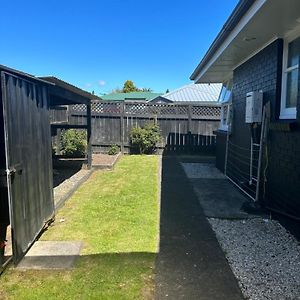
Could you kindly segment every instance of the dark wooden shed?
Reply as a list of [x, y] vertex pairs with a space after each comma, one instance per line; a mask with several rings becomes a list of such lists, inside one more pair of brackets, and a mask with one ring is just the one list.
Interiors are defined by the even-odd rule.
[[17, 263], [25, 254], [44, 226], [54, 215], [54, 209], [52, 181], [52, 169], [49, 112], [49, 100], [48, 89], [50, 84], [33, 76], [0, 65], [1, 80], [0, 99], [0, 143], [1, 195], [0, 202], [1, 210], [0, 219], [1, 243], [5, 238], [6, 228], [10, 223], [14, 263]]
[[[6, 238], [6, 229], [10, 224], [12, 247], [12, 258], [15, 264], [19, 262], [34, 242], [47, 223], [54, 217], [53, 178], [50, 115], [50, 107], [58, 105], [85, 104], [87, 108], [87, 115], [90, 115], [90, 101], [91, 95], [69, 84], [54, 77], [40, 78], [0, 65], [1, 82], [0, 95], [0, 252], [0, 269], [3, 262], [3, 243]], [[77, 127], [88, 129], [88, 165], [91, 166], [90, 123], [91, 117], [87, 117], [87, 124]]]
[[[91, 134], [91, 100], [99, 100], [100, 98], [94, 95], [79, 88], [53, 76], [46, 77], [41, 77], [39, 78], [53, 84], [49, 88], [50, 106], [53, 110], [55, 114], [53, 122], [51, 122], [51, 128], [54, 133], [58, 130], [63, 129], [83, 129], [87, 130], [87, 156], [86, 154], [88, 168], [91, 168], [92, 164], [92, 157]], [[85, 106], [84, 110], [83, 115], [85, 114], [84, 118], [84, 122], [80, 124], [72, 124], [68, 122], [68, 117], [66, 114], [66, 118], [65, 122], [57, 120], [58, 115], [56, 115], [60, 113], [59, 107], [63, 105], [66, 106], [76, 105]], [[67, 115], [67, 109], [66, 112]]]

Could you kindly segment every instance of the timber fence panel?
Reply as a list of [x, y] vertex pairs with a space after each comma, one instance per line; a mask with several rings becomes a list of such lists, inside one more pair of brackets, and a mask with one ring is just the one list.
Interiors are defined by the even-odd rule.
[[[133, 127], [142, 127], [149, 121], [159, 124], [161, 135], [161, 141], [158, 146], [166, 151], [173, 152], [215, 152], [216, 139], [213, 132], [219, 128], [221, 106], [214, 104], [156, 104], [136, 102], [108, 102], [98, 101], [92, 103], [92, 143], [94, 151], [106, 151], [111, 145], [115, 144], [121, 147], [122, 151], [128, 152], [130, 144], [130, 133]], [[84, 105], [73, 105], [68, 108], [68, 122], [77, 125], [82, 125], [86, 124], [86, 109]]]

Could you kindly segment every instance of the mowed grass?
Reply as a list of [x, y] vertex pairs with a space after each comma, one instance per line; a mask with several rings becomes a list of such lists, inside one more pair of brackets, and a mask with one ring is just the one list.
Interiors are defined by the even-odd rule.
[[12, 269], [7, 270], [0, 278], [0, 299], [109, 299], [113, 300], [122, 299], [153, 299], [153, 271], [155, 258], [158, 248], [159, 221], [158, 184], [158, 156], [124, 156], [117, 165], [114, 171], [100, 171], [94, 172], [89, 180], [79, 189], [59, 212], [54, 223], [42, 236], [40, 240], [68, 240], [83, 241], [84, 246], [75, 268], [71, 270], [57, 271], [19, 271]]

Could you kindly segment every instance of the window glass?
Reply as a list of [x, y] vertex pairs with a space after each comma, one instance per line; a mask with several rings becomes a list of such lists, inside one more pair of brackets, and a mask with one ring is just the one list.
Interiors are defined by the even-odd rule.
[[298, 69], [294, 69], [294, 70], [288, 73], [287, 76], [286, 96], [286, 106], [287, 108], [296, 107], [297, 103], [298, 85]]
[[300, 44], [300, 37], [298, 38], [290, 43], [289, 42], [288, 51], [288, 63], [287, 67], [289, 68], [291, 67], [299, 64], [300, 45]]
[[230, 80], [228, 81], [223, 84], [219, 98], [219, 100], [218, 101], [222, 103], [222, 102], [226, 102], [230, 100], [231, 93], [232, 87], [232, 80]]

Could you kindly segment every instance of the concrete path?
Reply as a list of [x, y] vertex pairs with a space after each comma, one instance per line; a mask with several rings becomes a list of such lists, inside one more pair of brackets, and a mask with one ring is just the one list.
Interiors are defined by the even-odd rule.
[[82, 246], [82, 242], [78, 241], [37, 241], [18, 265], [17, 269], [23, 270], [40, 269], [68, 269], [73, 267], [76, 259], [79, 257]]
[[215, 166], [214, 161], [208, 162], [210, 161], [201, 162], [201, 157], [194, 157], [193, 160], [197, 160], [197, 162], [188, 162], [193, 158], [187, 159], [183, 158], [183, 162], [181, 164], [194, 190], [206, 217], [225, 219], [247, 219], [260, 217], [265, 217], [262, 210], [254, 202], [231, 183]]
[[203, 212], [196, 195], [177, 158], [175, 157], [163, 157], [162, 168], [161, 205], [160, 238], [160, 250], [157, 257], [156, 268], [156, 299], [222, 300], [227, 299], [233, 300], [238, 299], [243, 299], [242, 293], [213, 232]]

